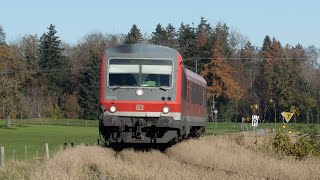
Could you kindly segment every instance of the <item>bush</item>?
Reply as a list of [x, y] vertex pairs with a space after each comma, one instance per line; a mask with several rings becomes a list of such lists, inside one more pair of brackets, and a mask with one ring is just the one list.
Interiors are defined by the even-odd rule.
[[63, 116], [61, 112], [61, 108], [60, 110], [59, 106], [52, 106], [48, 108], [46, 114], [47, 112], [47, 117], [52, 118], [59, 119], [57, 118], [62, 118]]
[[309, 130], [305, 131], [301, 134], [300, 135], [300, 139], [306, 139], [304, 140], [308, 142], [307, 143], [311, 146], [311, 148], [309, 152], [310, 153], [314, 156], [320, 156], [320, 134], [318, 130], [312, 126], [311, 126]]
[[294, 145], [294, 154], [293, 154], [297, 160], [301, 160], [308, 156], [313, 150], [313, 147], [311, 143], [310, 144], [310, 139], [306, 138], [307, 137], [302, 137], [301, 139], [300, 137]]
[[315, 129], [311, 129], [311, 130], [305, 132], [301, 134], [300, 135], [299, 139], [294, 143], [292, 143], [289, 137], [286, 133], [282, 132], [278, 132], [273, 138], [269, 139], [268, 145], [281, 157], [286, 156], [294, 156], [296, 160], [301, 160], [305, 158], [310, 155], [315, 156], [320, 156], [320, 134]]
[[293, 154], [293, 151], [294, 147], [290, 140], [289, 136], [285, 133], [280, 131], [278, 132], [277, 132], [275, 136], [271, 139], [271, 145], [272, 149], [274, 149], [276, 153], [280, 155], [281, 157], [285, 155], [289, 155]]

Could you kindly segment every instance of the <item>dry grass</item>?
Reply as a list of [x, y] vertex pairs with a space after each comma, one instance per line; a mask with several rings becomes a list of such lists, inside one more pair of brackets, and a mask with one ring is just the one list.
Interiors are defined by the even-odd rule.
[[[167, 156], [182, 162], [193, 164], [196, 166], [209, 168], [216, 172], [222, 171], [226, 175], [221, 178], [234, 179], [320, 179], [320, 159], [309, 159], [301, 161], [296, 161], [292, 158], [279, 159], [271, 153], [266, 153], [267, 150], [262, 145], [264, 140], [260, 137], [256, 138], [251, 136], [245, 136], [245, 143], [243, 146], [239, 146], [235, 141], [236, 135], [228, 135], [230, 136], [212, 137], [206, 137], [199, 140], [191, 140], [187, 142], [179, 144], [167, 150]], [[189, 149], [186, 151], [183, 149]]]
[[254, 144], [256, 138], [246, 135], [244, 144], [240, 146], [235, 141], [236, 135], [226, 136], [206, 137], [196, 140], [190, 140], [176, 145], [170, 148], [164, 153], [155, 150], [147, 152], [138, 152], [131, 149], [127, 149], [118, 153], [110, 149], [93, 146], [80, 146], [60, 152], [48, 160], [43, 160], [42, 162], [34, 161], [36, 163], [12, 162], [8, 162], [5, 169], [0, 170], [0, 179], [54, 179], [58, 180], [87, 179], [189, 179], [315, 179], [320, 178], [320, 159], [309, 159], [301, 161], [295, 161], [289, 158], [280, 160], [271, 154], [261, 151], [262, 138], [258, 138], [257, 145]]

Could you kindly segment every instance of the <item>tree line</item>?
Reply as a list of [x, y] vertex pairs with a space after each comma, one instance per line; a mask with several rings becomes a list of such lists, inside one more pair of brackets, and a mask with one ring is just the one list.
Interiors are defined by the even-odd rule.
[[295, 112], [294, 121], [309, 123], [320, 123], [320, 82], [317, 78], [320, 74], [318, 61], [320, 50], [313, 46], [305, 47], [299, 44], [295, 45], [283, 44], [274, 37], [265, 36], [262, 43], [261, 47], [253, 46], [245, 36], [233, 30], [224, 23], [211, 24], [202, 17], [198, 25], [181, 23], [179, 29], [170, 24], [165, 26], [157, 24], [154, 31], [149, 35], [143, 35], [138, 26], [134, 24], [127, 34], [95, 33], [88, 34], [75, 45], [63, 43], [58, 36], [54, 25], [50, 25], [47, 32], [40, 36], [30, 34], [24, 36], [9, 44], [6, 43], [4, 30], [0, 25], [0, 118], [29, 118], [38, 117], [95, 119], [99, 118], [99, 67], [103, 51], [106, 48], [124, 44], [130, 44], [144, 41], [173, 48], [179, 51], [183, 57], [185, 66], [203, 76], [208, 81], [208, 107], [210, 119], [212, 106], [219, 111], [218, 116], [220, 121], [239, 121], [250, 118], [252, 114], [260, 115], [260, 119], [264, 122], [281, 121], [281, 111]]

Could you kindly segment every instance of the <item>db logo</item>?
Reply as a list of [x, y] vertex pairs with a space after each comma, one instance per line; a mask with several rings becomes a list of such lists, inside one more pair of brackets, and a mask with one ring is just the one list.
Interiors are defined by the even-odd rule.
[[144, 106], [142, 105], [136, 105], [136, 110], [139, 111], [143, 111], [144, 110]]

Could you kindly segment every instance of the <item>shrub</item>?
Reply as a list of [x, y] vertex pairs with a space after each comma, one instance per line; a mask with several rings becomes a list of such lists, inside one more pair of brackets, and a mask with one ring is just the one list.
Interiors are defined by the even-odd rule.
[[302, 137], [297, 140], [297, 141], [294, 145], [294, 154], [293, 154], [297, 160], [301, 160], [308, 156], [313, 150], [313, 147], [311, 143], [310, 144], [310, 139], [306, 137]]
[[315, 156], [320, 156], [320, 136], [319, 132], [315, 129], [311, 129], [302, 133], [299, 138], [295, 143], [292, 143], [289, 137], [286, 133], [282, 132], [278, 132], [274, 137], [270, 138], [268, 142], [268, 146], [276, 152], [280, 157], [287, 156], [294, 156], [296, 160], [301, 160], [305, 158], [310, 155]]
[[276, 152], [278, 154], [281, 156], [285, 155], [289, 155], [293, 154], [293, 151], [294, 147], [290, 140], [289, 136], [285, 133], [280, 131], [278, 132], [277, 132], [275, 136], [271, 139], [271, 146]]
[[47, 117], [52, 118], [59, 119], [57, 118], [62, 118], [63, 116], [61, 112], [61, 108], [60, 110], [59, 106], [52, 106], [48, 108], [46, 113], [47, 115]]

